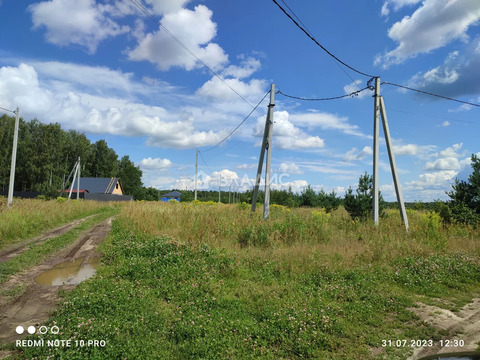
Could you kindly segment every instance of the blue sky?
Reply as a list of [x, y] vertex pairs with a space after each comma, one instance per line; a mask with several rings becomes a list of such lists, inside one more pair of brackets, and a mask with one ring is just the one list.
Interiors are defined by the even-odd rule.
[[[209, 151], [243, 120], [274, 83], [283, 93], [301, 97], [318, 98], [340, 96], [365, 87], [369, 78], [338, 64], [295, 26], [271, 0], [214, 1], [164, 0], [143, 0], [143, 4], [150, 14], [176, 37], [176, 41], [134, 5], [133, 0], [69, 0], [31, 1], [0, 0], [0, 107], [13, 109], [18, 106], [26, 121], [36, 117], [44, 123], [59, 122], [63, 128], [84, 132], [93, 141], [104, 139], [120, 156], [127, 155], [144, 171], [144, 185], [164, 189], [193, 189], [196, 147], [203, 153], [198, 163], [201, 174], [200, 188], [217, 188], [220, 174], [224, 188], [234, 184], [246, 190], [255, 176], [268, 101], [268, 97], [234, 135], [219, 146]], [[476, 0], [410, 0], [328, 1], [284, 0], [288, 5], [317, 40], [336, 56], [360, 71], [377, 76], [386, 81], [480, 104], [480, 2]], [[300, 191], [309, 183], [316, 189], [334, 190], [342, 196], [349, 186], [356, 187], [360, 174], [372, 172], [373, 92], [366, 90], [356, 97], [324, 102], [298, 101], [276, 93], [272, 158], [275, 187]], [[470, 172], [470, 155], [480, 153], [478, 138], [480, 126], [479, 108], [406, 91], [386, 84], [380, 88], [385, 104], [405, 201], [445, 199], [454, 177], [466, 178]], [[381, 130], [379, 187], [387, 200], [395, 200], [387, 153]], [[199, 59], [222, 78], [222, 82], [200, 63]]]

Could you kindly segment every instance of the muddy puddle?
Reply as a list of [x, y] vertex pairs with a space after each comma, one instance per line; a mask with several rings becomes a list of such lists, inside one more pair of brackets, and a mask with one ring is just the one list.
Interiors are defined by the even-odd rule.
[[82, 257], [69, 261], [64, 262], [55, 266], [51, 269], [40, 274], [33, 279], [37, 284], [55, 286], [66, 284], [71, 285], [75, 285], [93, 276], [95, 273], [99, 263], [100, 257], [92, 257], [85, 261], [85, 257]]

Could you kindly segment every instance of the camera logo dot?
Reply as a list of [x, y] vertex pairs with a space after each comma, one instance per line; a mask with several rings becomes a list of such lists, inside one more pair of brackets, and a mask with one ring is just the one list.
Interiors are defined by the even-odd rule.
[[[58, 326], [55, 325], [51, 327], [44, 326], [40, 326], [38, 329], [38, 333], [42, 334], [43, 335], [48, 333], [55, 334], [59, 334], [60, 330]], [[34, 326], [28, 326], [28, 328], [26, 329], [29, 334], [33, 335], [33, 334], [37, 333], [37, 328]], [[22, 326], [17, 326], [15, 330], [17, 334], [21, 335], [25, 332], [25, 328]]]

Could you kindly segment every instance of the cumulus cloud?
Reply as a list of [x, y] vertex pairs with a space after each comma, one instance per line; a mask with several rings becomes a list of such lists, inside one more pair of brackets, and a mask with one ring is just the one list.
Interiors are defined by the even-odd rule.
[[64, 46], [73, 44], [85, 47], [89, 53], [95, 53], [98, 45], [102, 40], [128, 32], [131, 29], [127, 26], [121, 26], [112, 20], [103, 13], [101, 6], [97, 4], [94, 0], [79, 0], [75, 1], [63, 0], [50, 0], [32, 4], [28, 8], [32, 15], [33, 29], [46, 28], [45, 37], [47, 41], [55, 45]]
[[[35, 68], [31, 65], [21, 64], [17, 67], [0, 67], [0, 96], [5, 107], [14, 108], [19, 105], [23, 117], [37, 117], [46, 122], [58, 122], [67, 128], [90, 133], [147, 137], [147, 145], [162, 147], [184, 148], [201, 147], [215, 144], [226, 136], [225, 131], [214, 132], [206, 126], [199, 128], [194, 117], [180, 109], [170, 110], [161, 107], [145, 105], [128, 99], [129, 93], [147, 93], [151, 87], [131, 80], [129, 75], [97, 67], [79, 67], [85, 77], [75, 82], [67, 82], [54, 76], [55, 72], [50, 70], [52, 64], [46, 63], [42, 68], [47, 70], [41, 76], [46, 78], [42, 83]], [[109, 94], [116, 83], [125, 86], [124, 96], [116, 96], [95, 94], [87, 91], [89, 87], [96, 83], [94, 76], [98, 76], [98, 81], [111, 77], [102, 90]], [[65, 75], [68, 80], [77, 75]], [[84, 85], [86, 90], [79, 90]], [[67, 63], [66, 67], [73, 67]]]
[[[469, 44], [468, 44], [464, 52], [454, 51], [447, 56], [444, 62], [440, 65], [423, 73], [419, 73], [414, 76], [408, 81], [408, 85], [414, 87], [430, 92], [436, 93], [452, 97], [458, 97], [464, 95], [477, 95], [480, 91], [480, 38], [477, 38]], [[463, 111], [471, 109], [466, 104], [453, 111]]]
[[458, 174], [469, 166], [471, 162], [470, 157], [466, 157], [466, 151], [461, 151], [463, 144], [459, 143], [446, 148], [438, 153], [433, 155], [438, 158], [433, 161], [426, 162], [424, 168], [425, 173], [419, 175], [418, 179], [405, 184], [405, 192], [409, 193], [413, 200], [422, 200], [435, 198], [446, 199], [445, 192], [451, 189], [451, 185]]
[[149, 157], [141, 160], [139, 164], [142, 170], [165, 170], [169, 169], [172, 165], [172, 163], [169, 159], [153, 158]]
[[231, 77], [239, 79], [247, 78], [251, 76], [255, 72], [259, 70], [261, 66], [261, 62], [259, 60], [252, 57], [247, 57], [249, 58], [241, 60], [241, 66], [234, 65], [230, 65], [222, 71], [222, 76], [227, 77]]
[[196, 93], [197, 95], [218, 101], [233, 101], [239, 99], [238, 95], [229, 89], [225, 84], [225, 83], [243, 97], [246, 98], [255, 99], [257, 103], [266, 92], [267, 83], [265, 80], [251, 79], [248, 83], [241, 80], [232, 78], [224, 79], [224, 83], [216, 77], [213, 77], [199, 88]]
[[[218, 69], [228, 62], [228, 56], [218, 44], [211, 42], [216, 35], [216, 24], [212, 20], [212, 11], [203, 5], [198, 5], [192, 10], [182, 8], [176, 12], [170, 12], [164, 15], [161, 21], [162, 27], [157, 32], [146, 34], [144, 38], [140, 40], [137, 47], [128, 53], [129, 59], [135, 61], [148, 61], [154, 63], [161, 70], [167, 70], [174, 66], [183, 68], [187, 70], [191, 70], [202, 65], [198, 61], [190, 52], [203, 61], [205, 64], [214, 69]], [[190, 51], [187, 51], [165, 31], [165, 28], [177, 38]]]
[[[324, 140], [317, 136], [310, 136], [298, 127], [295, 126], [289, 119], [289, 113], [286, 111], [275, 111], [273, 134], [274, 138], [274, 147], [278, 147], [284, 149], [312, 149], [324, 147]], [[254, 131], [254, 136], [258, 137], [263, 136], [263, 133], [265, 125], [265, 119], [261, 116], [257, 121]]]
[[[439, 48], [457, 39], [464, 40], [468, 39], [467, 31], [469, 27], [475, 25], [480, 18], [480, 2], [477, 0], [450, 1], [424, 0], [421, 6], [410, 16], [406, 16], [400, 21], [394, 24], [389, 30], [388, 34], [391, 39], [399, 44], [395, 49], [388, 52], [383, 56], [378, 56], [375, 61], [375, 64], [387, 68], [393, 64], [398, 64], [421, 53], [427, 53]], [[406, 2], [397, 2], [400, 4]]]

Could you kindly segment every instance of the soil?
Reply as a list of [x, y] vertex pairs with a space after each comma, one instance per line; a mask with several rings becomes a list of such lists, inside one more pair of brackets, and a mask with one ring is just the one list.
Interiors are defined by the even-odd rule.
[[51, 238], [59, 236], [69, 231], [83, 222], [88, 219], [96, 215], [91, 215], [84, 218], [75, 220], [69, 223], [49, 231], [39, 236], [32, 238], [21, 243], [12, 245], [0, 251], [0, 263], [4, 262], [8, 260], [17, 256], [28, 249], [29, 245], [39, 244]]
[[439, 341], [435, 342], [435, 347], [429, 347], [415, 348], [413, 355], [407, 360], [415, 360], [432, 355], [448, 354], [475, 351], [478, 349], [480, 341], [480, 298], [475, 298], [459, 311], [455, 312], [439, 307], [419, 303], [417, 308], [409, 309], [414, 312], [424, 321], [428, 323], [435, 328], [445, 330], [448, 335], [444, 337], [444, 340], [450, 340], [450, 344], [454, 340], [464, 340], [464, 347], [442, 347]]
[[[76, 285], [58, 285], [54, 286], [37, 284], [34, 280], [35, 277], [59, 264], [81, 258], [86, 264], [90, 259], [101, 256], [96, 250], [97, 245], [106, 238], [111, 228], [112, 218], [109, 218], [85, 232], [72, 244], [59, 251], [40, 264], [20, 273], [11, 276], [5, 283], [0, 285], [0, 344], [13, 342], [22, 339], [29, 334], [25, 331], [23, 335], [18, 335], [15, 330], [17, 326], [22, 325], [25, 329], [29, 326], [44, 323], [59, 303], [58, 293], [60, 289], [71, 290]], [[0, 254], [0, 263], [7, 255], [10, 259], [25, 250], [26, 246], [34, 242], [44, 241], [48, 237], [57, 236], [67, 231], [86, 219], [86, 217], [54, 230], [42, 237], [29, 240], [14, 250], [10, 249]], [[11, 352], [0, 351], [0, 358], [12, 354]], [[22, 293], [15, 297], [4, 295], [17, 291]]]

